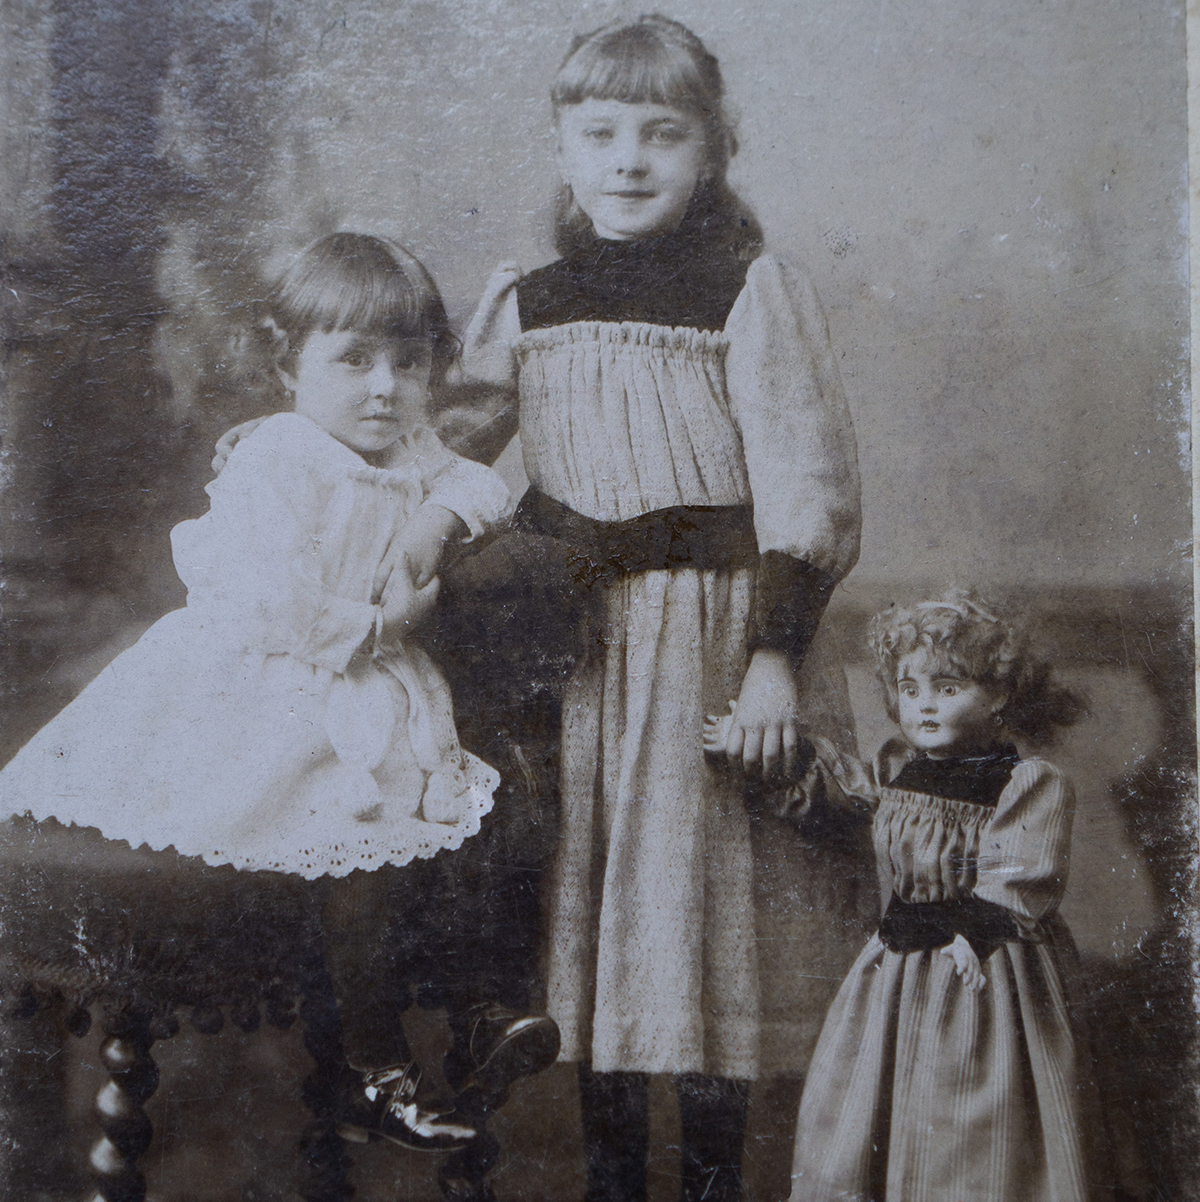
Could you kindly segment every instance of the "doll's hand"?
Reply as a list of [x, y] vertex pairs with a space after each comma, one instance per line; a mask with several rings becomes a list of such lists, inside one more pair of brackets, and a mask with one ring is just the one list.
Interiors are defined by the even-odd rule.
[[952, 957], [955, 964], [955, 970], [966, 988], [976, 992], [982, 990], [986, 983], [979, 959], [971, 945], [962, 934], [957, 934], [952, 943], [940, 948], [940, 954]]
[[440, 580], [435, 576], [424, 587], [416, 588], [412, 571], [405, 559], [391, 574], [381, 597], [382, 617], [382, 640], [385, 645], [392, 645], [406, 638], [424, 621], [435, 605], [440, 587]]
[[702, 728], [702, 739], [704, 750], [707, 754], [724, 755], [733, 721], [733, 712], [737, 704], [735, 700], [729, 700], [729, 713], [721, 716], [709, 715], [705, 717]]
[[212, 463], [212, 470], [219, 475], [224, 468], [237, 442], [247, 437], [257, 429], [268, 418], [260, 417], [242, 423], [234, 427], [221, 436], [215, 446], [215, 453]]
[[799, 698], [793, 671], [785, 653], [760, 647], [752, 656], [733, 712], [725, 747], [726, 754], [732, 764], [740, 765], [747, 775], [761, 775], [765, 781], [781, 770], [788, 777], [794, 772], [799, 734], [798, 724]]

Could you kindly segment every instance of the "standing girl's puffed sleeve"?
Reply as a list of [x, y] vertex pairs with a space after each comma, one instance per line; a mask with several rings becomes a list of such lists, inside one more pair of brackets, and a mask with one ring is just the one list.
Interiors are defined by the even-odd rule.
[[1039, 921], [1057, 908], [1066, 888], [1075, 793], [1061, 771], [1042, 759], [1032, 759], [1019, 762], [997, 804], [995, 815], [981, 834], [974, 898], [1002, 906], [1027, 923]]
[[521, 331], [516, 288], [522, 274], [516, 264], [504, 264], [495, 271], [465, 332], [461, 356], [447, 372], [445, 390], [435, 415], [436, 430], [446, 445], [465, 458], [492, 464], [518, 430], [518, 369], [513, 346]]
[[754, 509], [754, 521], [761, 559], [755, 614], [756, 645], [778, 647], [796, 658], [802, 656], [831, 591], [857, 561], [860, 532], [860, 489], [853, 429], [823, 310], [808, 279], [766, 254], [750, 265], [745, 286], [727, 320], [726, 382], [732, 413], [741, 433]]

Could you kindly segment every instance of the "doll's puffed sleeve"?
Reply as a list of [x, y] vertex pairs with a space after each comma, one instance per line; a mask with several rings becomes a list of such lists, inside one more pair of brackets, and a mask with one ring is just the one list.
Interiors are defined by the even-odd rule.
[[434, 418], [442, 441], [463, 457], [492, 464], [515, 434], [518, 426], [518, 368], [513, 346], [521, 331], [516, 288], [522, 273], [515, 264], [503, 264], [490, 278], [476, 311], [464, 334], [462, 354], [447, 373], [444, 393]]
[[1019, 762], [998, 802], [994, 816], [980, 836], [977, 878], [973, 893], [977, 899], [1004, 907], [1017, 916], [1018, 924], [1024, 927], [1047, 916], [1058, 907], [1066, 886], [1074, 805], [1074, 790], [1060, 771], [1044, 760], [1032, 759]]
[[318, 530], [321, 511], [333, 491], [319, 465], [325, 437], [292, 413], [271, 417], [255, 432], [238, 443], [220, 475], [209, 485], [210, 511], [200, 519], [179, 524], [171, 533], [176, 569], [188, 589], [188, 609], [208, 619], [220, 637], [265, 654], [285, 654], [335, 673], [344, 672], [351, 657], [375, 629], [376, 606], [331, 592], [322, 581]]
[[754, 521], [761, 559], [754, 618], [755, 645], [780, 648], [801, 659], [834, 585], [851, 570], [858, 557], [860, 530], [860, 488], [853, 428], [823, 312], [810, 281], [771, 255], [764, 255], [750, 265], [745, 286], [727, 320], [726, 382], [733, 416], [741, 433], [754, 509]]
[[457, 515], [468, 529], [468, 535], [464, 542], [470, 542], [503, 526], [511, 518], [514, 506], [510, 491], [500, 475], [483, 464], [463, 457], [447, 449], [432, 431], [422, 431], [419, 442], [422, 472], [426, 491], [425, 503], [438, 505]]

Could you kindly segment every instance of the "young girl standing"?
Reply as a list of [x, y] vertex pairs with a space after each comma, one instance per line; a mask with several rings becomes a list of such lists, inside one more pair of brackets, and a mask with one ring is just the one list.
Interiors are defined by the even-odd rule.
[[[113, 662], [0, 773], [0, 808], [97, 828], [106, 836], [235, 867], [331, 878], [325, 935], [350, 1069], [339, 1084], [345, 1129], [424, 1149], [460, 1147], [476, 1134], [469, 1121], [416, 1104], [417, 1080], [400, 1028], [396, 985], [383, 961], [391, 923], [404, 922], [388, 895], [419, 903], [421, 877], [403, 865], [461, 845], [491, 806], [498, 775], [459, 745], [447, 686], [430, 657], [407, 637], [434, 603], [444, 550], [498, 526], [511, 510], [507, 488], [493, 471], [449, 453], [425, 424], [430, 382], [443, 376], [455, 346], [436, 287], [417, 260], [384, 239], [342, 232], [310, 246], [273, 291], [269, 314], [279, 339], [278, 375], [293, 398], [294, 412], [276, 414], [240, 440], [209, 492], [209, 512], [172, 530], [175, 564], [188, 590], [187, 607], [167, 615]], [[553, 1023], [482, 1008], [469, 1025], [476, 1076], [494, 1091], [511, 1075], [545, 1065], [558, 1048]]]
[[562, 830], [549, 903], [549, 1008], [563, 1030], [563, 1058], [579, 1062], [590, 1202], [642, 1199], [647, 1147], [646, 1073], [670, 1073], [677, 1081], [683, 1127], [683, 1198], [720, 1202], [738, 1197], [747, 1082], [756, 1076], [759, 1002], [749, 825], [738, 782], [706, 764], [699, 736], [705, 714], [737, 698], [725, 751], [749, 772], [769, 774], [793, 760], [801, 702], [795, 677], [832, 587], [856, 562], [859, 528], [858, 485], [851, 425], [822, 313], [810, 284], [763, 249], [759, 227], [725, 184], [733, 145], [717, 62], [684, 26], [656, 15], [610, 26], [577, 41], [554, 82], [552, 97], [564, 189], [557, 224], [559, 260], [524, 277], [509, 267], [497, 272], [464, 339], [464, 371], [508, 398], [489, 426], [499, 447], [519, 427], [530, 488], [519, 509], [519, 522], [568, 543], [577, 577], [592, 589], [592, 626], [563, 704]]
[[1063, 982], [1063, 957], [1074, 953], [1057, 909], [1066, 884], [1073, 805], [1071, 786], [1054, 766], [1040, 758], [1022, 759], [1009, 737], [1040, 745], [1083, 712], [1078, 698], [1051, 683], [1048, 667], [1031, 655], [1016, 630], [967, 596], [957, 595], [877, 616], [871, 637], [889, 710], [904, 736], [886, 743], [869, 767], [847, 759], [819, 739], [814, 765], [791, 795], [799, 808], [829, 803], [871, 811], [884, 915], [833, 1002], [817, 1046], [800, 1106], [791, 1202], [962, 1202], [1087, 1202], [1085, 1087]]

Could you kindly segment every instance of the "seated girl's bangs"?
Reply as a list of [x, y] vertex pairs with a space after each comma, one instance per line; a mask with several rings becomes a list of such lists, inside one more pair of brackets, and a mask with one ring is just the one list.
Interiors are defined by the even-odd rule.
[[271, 312], [278, 325], [294, 340], [317, 330], [324, 332], [350, 329], [380, 336], [435, 340], [446, 318], [435, 286], [419, 263], [396, 245], [369, 235], [342, 233], [328, 236], [309, 248], [284, 276], [271, 297]]

